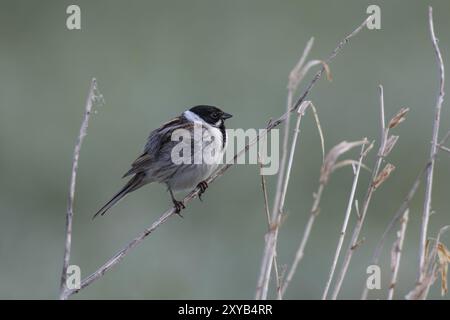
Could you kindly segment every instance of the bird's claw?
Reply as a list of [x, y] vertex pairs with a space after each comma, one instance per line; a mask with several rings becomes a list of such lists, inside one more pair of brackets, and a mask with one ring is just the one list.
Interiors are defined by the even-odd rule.
[[185, 207], [185, 206], [183, 202], [181, 201], [173, 200], [174, 205], [175, 209], [175, 213], [178, 215], [183, 218], [183, 215], [181, 214], [181, 210], [186, 208]]
[[197, 187], [200, 189], [198, 193], [198, 197], [201, 202], [202, 200], [201, 195], [205, 192], [208, 187], [208, 183], [205, 181], [201, 181], [198, 185]]

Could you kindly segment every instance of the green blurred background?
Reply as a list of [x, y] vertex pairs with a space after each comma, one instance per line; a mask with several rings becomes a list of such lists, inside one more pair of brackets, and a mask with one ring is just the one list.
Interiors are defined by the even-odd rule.
[[[120, 178], [140, 151], [150, 130], [189, 107], [198, 104], [214, 104], [235, 115], [228, 123], [229, 128], [262, 128], [269, 118], [279, 116], [285, 108], [287, 77], [311, 35], [316, 39], [309, 58], [324, 59], [342, 38], [365, 19], [367, 5], [379, 4], [381, 8], [381, 30], [363, 30], [330, 65], [334, 81], [321, 80], [310, 96], [317, 108], [324, 132], [327, 151], [341, 140], [378, 139], [378, 83], [385, 86], [386, 113], [388, 118], [404, 105], [411, 108], [407, 121], [394, 130], [401, 137], [389, 160], [398, 167], [391, 178], [375, 193], [362, 234], [366, 241], [354, 255], [340, 298], [359, 298], [366, 278], [365, 270], [377, 240], [427, 159], [437, 87], [437, 70], [428, 31], [427, 4], [434, 5], [436, 29], [446, 65], [450, 66], [450, 3], [446, 1], [276, 1], [249, 0], [215, 1], [73, 1], [81, 7], [82, 31], [66, 30], [66, 8], [71, 1], [22, 1], [2, 0], [0, 6], [0, 173], [0, 298], [57, 298], [62, 262], [66, 206], [72, 154], [91, 77], [95, 76], [106, 102], [91, 119], [89, 132], [82, 150], [75, 206], [72, 263], [81, 266], [83, 276], [90, 274], [169, 206], [169, 197], [162, 185], [150, 185], [134, 193], [104, 217], [91, 221], [92, 214], [124, 183]], [[194, 200], [185, 212], [185, 219], [172, 218], [101, 279], [73, 297], [79, 299], [106, 298], [194, 298], [253, 298], [262, 254], [266, 224], [257, 165], [243, 165], [235, 167], [210, 187], [202, 203]], [[324, 193], [321, 209], [302, 263], [285, 298], [320, 299], [335, 249], [352, 179], [351, 169], [347, 168], [334, 173]], [[281, 230], [278, 254], [280, 265], [289, 265], [300, 240], [317, 185], [321, 162], [319, 139], [312, 116], [307, 116], [300, 139], [286, 203], [288, 217]], [[396, 297], [401, 298], [414, 287], [423, 196], [422, 187], [412, 204]], [[438, 159], [429, 236], [434, 236], [440, 227], [450, 222], [448, 197], [450, 158], [442, 153]], [[382, 290], [370, 293], [373, 298], [386, 298], [389, 275], [390, 238], [382, 262]], [[450, 128], [448, 106], [445, 102], [442, 115], [442, 134]], [[362, 201], [369, 174], [364, 172], [356, 198]], [[273, 197], [275, 177], [268, 177], [269, 191]], [[431, 297], [440, 298], [438, 283], [432, 290]], [[375, 151], [367, 164], [372, 165]], [[443, 241], [450, 245], [448, 235]]]

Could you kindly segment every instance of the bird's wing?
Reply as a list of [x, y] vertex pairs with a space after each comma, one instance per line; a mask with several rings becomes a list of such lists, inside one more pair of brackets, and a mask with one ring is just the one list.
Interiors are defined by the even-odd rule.
[[186, 121], [183, 117], [179, 116], [167, 122], [157, 129], [151, 132], [147, 140], [147, 142], [144, 148], [144, 152], [131, 164], [131, 168], [123, 177], [138, 173], [143, 172], [149, 169], [155, 161], [164, 145], [171, 141], [171, 136], [173, 131], [177, 129], [188, 129], [192, 127], [193, 123]]

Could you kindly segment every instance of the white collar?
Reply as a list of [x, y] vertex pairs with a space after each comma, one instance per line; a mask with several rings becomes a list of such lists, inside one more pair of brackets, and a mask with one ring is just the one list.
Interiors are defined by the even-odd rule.
[[205, 123], [205, 121], [196, 114], [194, 113], [189, 110], [188, 110], [183, 113], [183, 114], [185, 118], [192, 122], [198, 122]]

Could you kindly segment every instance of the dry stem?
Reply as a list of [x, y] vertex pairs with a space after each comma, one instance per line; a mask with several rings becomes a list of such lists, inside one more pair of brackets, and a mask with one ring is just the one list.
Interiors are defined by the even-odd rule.
[[[288, 113], [298, 109], [305, 100], [311, 90], [324, 72], [327, 72], [329, 64], [351, 38], [361, 31], [372, 17], [370, 16], [351, 33], [344, 38], [333, 51], [329, 57], [322, 63], [322, 67], [315, 75], [307, 87], [304, 92], [293, 106], [288, 109], [290, 110], [276, 120], [270, 123], [267, 129], [268, 131], [282, 123], [290, 116]], [[268, 283], [272, 267], [273, 257], [276, 253], [276, 243], [278, 235], [278, 227], [267, 234], [265, 245], [255, 297], [257, 299], [267, 299]], [[281, 220], [281, 215], [277, 214], [279, 212], [280, 202], [276, 200], [280, 197], [275, 196], [274, 210], [272, 213], [272, 224], [278, 226]], [[277, 190], [281, 190], [283, 175], [279, 175], [279, 179], [277, 185]], [[258, 140], [259, 136], [255, 139]]]
[[[266, 215], [268, 228], [269, 233], [272, 226], [271, 225], [268, 196], [267, 189], [267, 185], [265, 177], [263, 173], [262, 172], [262, 163], [259, 157], [258, 156], [258, 161], [260, 169], [261, 182], [261, 186], [264, 200], [264, 207]], [[279, 294], [280, 282], [280, 277], [278, 269], [278, 264], [277, 259], [275, 254], [273, 263], [274, 265], [275, 277], [277, 288], [277, 297], [280, 301], [281, 299], [281, 295]]]
[[[255, 295], [255, 299], [266, 299], [267, 295], [271, 270], [271, 263], [275, 260], [272, 258], [269, 263], [269, 255], [276, 258], [276, 245], [278, 234], [279, 225], [282, 218], [283, 207], [284, 203], [283, 186], [283, 181], [285, 177], [285, 170], [287, 159], [287, 155], [289, 139], [290, 111], [292, 107], [295, 92], [304, 75], [301, 72], [305, 61], [312, 47], [315, 38], [311, 38], [308, 42], [299, 61], [289, 74], [288, 93], [287, 97], [286, 110], [287, 116], [285, 120], [282, 155], [277, 180], [277, 185], [272, 212], [269, 222], [271, 226], [266, 234], [266, 238], [264, 252], [268, 252], [263, 257], [261, 265], [259, 278]], [[277, 291], [278, 298], [281, 298], [278, 289]]]
[[329, 175], [336, 169], [336, 162], [339, 156], [345, 152], [356, 146], [363, 145], [367, 143], [366, 139], [363, 140], [349, 143], [345, 141], [340, 143], [330, 150], [322, 166], [320, 180], [318, 189], [314, 196], [314, 201], [310, 212], [310, 216], [304, 231], [302, 239], [296, 252], [294, 260], [284, 281], [281, 287], [281, 295], [285, 295], [284, 294], [292, 279], [304, 255], [304, 251], [307, 244], [316, 218], [320, 211], [319, 207], [321, 200], [323, 191], [329, 179]]
[[401, 256], [406, 229], [409, 216], [409, 209], [407, 209], [404, 214], [401, 220], [401, 226], [398, 232], [396, 241], [394, 243], [391, 256], [392, 256], [392, 275], [388, 293], [388, 300], [393, 300], [394, 292], [397, 281], [398, 273], [400, 265]]
[[380, 84], [379, 88], [380, 92], [380, 132], [381, 140], [376, 162], [369, 184], [367, 192], [365, 196], [363, 206], [355, 225], [350, 243], [345, 255], [340, 271], [338, 275], [332, 296], [333, 300], [337, 299], [339, 293], [350, 263], [352, 257], [355, 250], [358, 246], [360, 233], [364, 222], [373, 193], [375, 190], [373, 182], [377, 177], [382, 163], [385, 150], [386, 141], [388, 136], [389, 128], [386, 128], [384, 114], [384, 101], [383, 88]]
[[432, 190], [434, 170], [435, 160], [434, 156], [437, 150], [441, 110], [444, 97], [444, 89], [445, 77], [444, 66], [442, 57], [435, 34], [434, 29], [433, 14], [432, 7], [429, 7], [429, 23], [430, 35], [434, 50], [439, 71], [439, 87], [435, 109], [435, 115], [433, 125], [432, 142], [430, 152], [430, 157], [431, 163], [426, 172], [426, 184], [425, 197], [422, 218], [422, 226], [420, 236], [419, 263], [418, 278], [418, 282], [421, 282], [426, 272], [425, 267], [425, 249], [427, 237], [427, 232], [431, 208]]
[[354, 199], [355, 194], [359, 178], [359, 175], [362, 164], [362, 160], [367, 153], [364, 151], [365, 145], [364, 143], [361, 148], [360, 158], [359, 158], [357, 167], [354, 173], [354, 177], [350, 194], [345, 214], [344, 221], [342, 226], [338, 243], [328, 278], [322, 297], [323, 300], [325, 300], [328, 294], [337, 264], [344, 240], [348, 223], [351, 213], [353, 205]]
[[73, 209], [75, 196], [76, 180], [80, 153], [82, 144], [85, 137], [86, 136], [93, 105], [96, 95], [97, 87], [97, 83], [95, 78], [93, 78], [90, 87], [88, 95], [86, 100], [84, 117], [79, 132], [73, 155], [71, 177], [69, 189], [69, 195], [66, 219], [66, 230], [65, 247], [63, 265], [60, 287], [60, 299], [65, 298], [67, 271], [69, 265], [71, 250], [72, 229], [73, 213]]
[[[370, 264], [374, 265], [378, 264], [379, 258], [381, 254], [386, 239], [388, 235], [393, 229], [397, 222], [403, 215], [408, 208], [419, 187], [422, 177], [427, 171], [429, 166], [431, 165], [431, 158], [426, 164], [419, 174], [416, 178], [411, 188], [408, 192], [403, 202], [399, 208], [396, 212], [386, 228], [378, 242], [371, 260]], [[363, 300], [367, 299], [369, 289], [365, 285], [361, 299]], [[450, 130], [439, 143], [439, 145], [445, 144], [450, 136]], [[438, 153], [438, 149], [433, 156], [433, 159], [435, 159]]]

